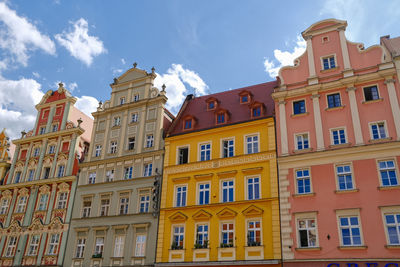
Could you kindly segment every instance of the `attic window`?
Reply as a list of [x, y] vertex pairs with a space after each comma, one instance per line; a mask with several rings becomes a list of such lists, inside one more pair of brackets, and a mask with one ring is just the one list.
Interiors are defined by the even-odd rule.
[[328, 36], [324, 36], [323, 38], [322, 36], [322, 43], [330, 42], [329, 41], [329, 37]]
[[250, 108], [251, 108], [251, 118], [255, 118], [260, 117], [264, 114], [264, 105], [262, 103], [256, 102], [252, 104]]
[[193, 128], [195, 124], [195, 119], [192, 115], [188, 115], [183, 118], [183, 122], [182, 126], [183, 130], [189, 130], [193, 129]]
[[225, 123], [225, 113], [219, 113], [221, 114], [217, 114], [217, 124]]
[[245, 91], [240, 92], [239, 94], [240, 100], [240, 104], [247, 104], [251, 102], [251, 95], [252, 97], [251, 93], [245, 90]]
[[184, 129], [191, 129], [192, 127], [192, 119], [186, 119], [184, 122]]
[[217, 99], [213, 98], [215, 97], [211, 97], [206, 100], [207, 106], [207, 111], [211, 110], [215, 110], [217, 107], [217, 103], [218, 105]]
[[227, 123], [228, 117], [228, 112], [225, 110], [224, 109], [217, 111], [215, 114], [216, 123], [217, 125], [219, 124], [223, 124]]

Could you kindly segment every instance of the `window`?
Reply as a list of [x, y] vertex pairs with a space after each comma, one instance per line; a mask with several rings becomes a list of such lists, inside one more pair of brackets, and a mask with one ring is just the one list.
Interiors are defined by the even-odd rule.
[[47, 153], [51, 154], [54, 154], [55, 152], [55, 145], [51, 145], [50, 147], [49, 145], [49, 152]]
[[192, 127], [192, 119], [188, 119], [184, 121], [184, 129], [191, 129]]
[[57, 175], [57, 177], [63, 177], [64, 175], [65, 166], [63, 165], [59, 165]]
[[131, 118], [131, 122], [133, 123], [138, 122], [139, 117], [138, 113], [132, 113]]
[[43, 211], [47, 209], [48, 195], [49, 194], [41, 194], [39, 200], [38, 209], [39, 211]]
[[48, 255], [56, 255], [58, 251], [58, 247], [59, 243], [60, 234], [51, 234], [50, 237], [50, 239], [48, 251]]
[[39, 242], [40, 240], [40, 236], [38, 235], [32, 235], [30, 241], [28, 251], [28, 256], [36, 256], [38, 251]]
[[195, 248], [207, 248], [208, 246], [208, 242], [209, 238], [208, 237], [208, 225], [206, 224], [198, 224], [196, 230], [196, 239]]
[[257, 117], [261, 116], [261, 106], [257, 106], [257, 107], [252, 108], [252, 117]]
[[186, 200], [187, 186], [185, 185], [183, 186], [177, 186], [176, 189], [176, 207], [182, 207], [186, 206]]
[[1, 200], [0, 213], [1, 215], [6, 214], [9, 207], [9, 199], [3, 199]]
[[297, 169], [296, 174], [297, 194], [304, 194], [311, 193], [311, 187], [309, 170], [308, 169], [304, 169], [302, 170], [298, 170]]
[[363, 88], [365, 100], [366, 101], [378, 100], [379, 99], [379, 95], [377, 86], [369, 86], [371, 87], [367, 87]]
[[340, 107], [341, 106], [341, 102], [340, 95], [339, 93], [334, 93], [336, 94], [331, 94], [327, 96], [328, 104], [328, 108]]
[[34, 177], [35, 171], [36, 170], [32, 169], [28, 171], [28, 180], [26, 181], [33, 181]]
[[210, 194], [210, 185], [209, 183], [205, 183], [203, 184], [199, 184], [198, 187], [199, 193], [198, 200], [198, 204], [200, 205], [204, 205], [209, 204]]
[[217, 114], [217, 124], [220, 124], [225, 123], [225, 113], [221, 113]]
[[173, 238], [172, 249], [183, 249], [184, 245], [184, 226], [174, 226], [173, 229]]
[[43, 177], [44, 179], [48, 179], [50, 175], [50, 169], [51, 171], [50, 167], [46, 167], [44, 168]]
[[15, 177], [15, 183], [19, 183], [21, 179], [21, 172], [16, 172]]
[[215, 102], [213, 101], [211, 102], [209, 102], [208, 105], [208, 109], [211, 110], [215, 108]]
[[8, 257], [13, 257], [15, 253], [16, 245], [17, 241], [17, 237], [15, 236], [10, 236], [8, 242], [6, 251], [5, 256]]
[[234, 181], [232, 180], [226, 180], [221, 182], [222, 186], [222, 202], [233, 202], [234, 200]]
[[147, 135], [146, 140], [146, 148], [148, 148], [153, 147], [154, 143], [154, 137], [151, 133], [151, 135]]
[[385, 123], [383, 122], [379, 122], [375, 123], [371, 123], [370, 125], [371, 129], [372, 137], [373, 140], [379, 139], [383, 139], [387, 137], [385, 127]]
[[123, 257], [124, 244], [125, 236], [117, 236], [115, 237], [114, 248], [114, 257]]
[[211, 158], [211, 144], [207, 143], [209, 144], [204, 144], [200, 145], [200, 161], [204, 161], [212, 159]]
[[232, 157], [234, 156], [234, 140], [232, 139], [230, 140], [224, 140], [223, 143], [223, 158]]
[[101, 199], [100, 208], [100, 216], [108, 216], [109, 212], [110, 204], [110, 199], [108, 198], [104, 199]]
[[249, 220], [247, 224], [247, 245], [250, 246], [260, 246], [261, 244], [261, 224], [259, 220]]
[[89, 197], [87, 197], [83, 199], [83, 206], [82, 213], [82, 217], [85, 218], [90, 216], [91, 210], [92, 199]]
[[249, 99], [248, 95], [245, 95], [241, 96], [241, 101], [239, 102], [243, 103], [247, 103], [249, 101], [248, 97]]
[[120, 126], [121, 122], [121, 118], [118, 116], [119, 117], [114, 117], [113, 124], [113, 126]]
[[39, 132], [39, 134], [45, 134], [46, 128], [47, 127], [40, 127]]
[[58, 202], [57, 207], [57, 209], [65, 209], [66, 207], [68, 194], [67, 192], [63, 192], [59, 194]]
[[305, 134], [298, 134], [294, 137], [296, 137], [296, 150], [308, 149], [309, 147], [309, 142], [308, 133], [303, 133]]
[[359, 218], [356, 216], [350, 216], [348, 217], [340, 217], [339, 219], [340, 225], [341, 241], [343, 246], [357, 246], [362, 244], [361, 239], [361, 234], [359, 222]]
[[352, 178], [351, 166], [349, 165], [342, 165], [336, 167], [337, 171], [337, 178], [338, 186], [339, 190], [351, 190], [354, 188]]
[[306, 113], [305, 104], [305, 100], [302, 100], [298, 101], [294, 101], [293, 104], [293, 113], [294, 115], [298, 114], [302, 114]]
[[316, 233], [316, 223], [315, 219], [299, 219], [298, 222], [298, 239], [299, 247], [316, 247], [317, 245], [316, 240], [317, 242]]
[[129, 197], [126, 195], [124, 195], [120, 197], [120, 203], [119, 208], [120, 206], [119, 213], [121, 215], [128, 214], [129, 202]]
[[343, 129], [333, 129], [335, 130], [331, 130], [332, 134], [332, 139], [333, 145], [345, 144], [346, 143], [346, 139], [345, 130]]
[[96, 172], [93, 172], [89, 173], [88, 185], [89, 184], [94, 184], [96, 179]]
[[104, 248], [104, 237], [96, 237], [95, 249], [94, 254], [97, 255], [102, 255]]
[[121, 97], [120, 100], [120, 105], [123, 105], [125, 102], [125, 97]]
[[152, 163], [146, 163], [148, 164], [144, 164], [144, 168], [143, 175], [144, 177], [151, 176], [152, 174]]
[[260, 178], [258, 177], [254, 177], [252, 178], [248, 178], [247, 181], [247, 199], [250, 200], [260, 199]]
[[128, 138], [128, 150], [133, 150], [135, 146], [135, 137], [132, 137]]
[[18, 201], [16, 212], [19, 213], [23, 213], [25, 211], [25, 207], [27, 202], [27, 196], [21, 196]]
[[178, 151], [178, 164], [184, 164], [188, 163], [188, 158], [189, 148], [187, 147], [182, 147], [184, 148], [179, 148]]
[[115, 154], [117, 151], [117, 141], [111, 141], [110, 146], [110, 152], [111, 154]]
[[221, 247], [233, 247], [234, 237], [234, 224], [232, 223], [222, 223], [221, 240]]
[[149, 212], [150, 199], [150, 195], [149, 194], [139, 195], [139, 212], [141, 213], [145, 213]]
[[333, 56], [329, 56], [331, 57], [327, 57], [322, 59], [323, 63], [323, 68], [324, 70], [331, 69], [336, 67], [335, 61], [335, 57]]
[[132, 179], [133, 175], [133, 167], [125, 167], [125, 170], [124, 179]]
[[56, 132], [58, 129], [58, 124], [54, 124], [53, 126], [52, 124], [52, 132]]
[[106, 173], [106, 182], [112, 182], [114, 177], [114, 169], [109, 169], [111, 170], [107, 170]]
[[78, 258], [83, 258], [84, 254], [84, 252], [86, 240], [85, 238], [79, 238], [77, 241], [77, 245], [75, 257]]
[[398, 185], [398, 182], [396, 173], [395, 164], [393, 160], [386, 160], [384, 161], [380, 161], [378, 162], [379, 166], [379, 171], [380, 173], [382, 186], [394, 186]]
[[99, 157], [101, 155], [101, 151], [102, 147], [101, 145], [96, 145], [95, 150], [95, 157]]
[[400, 245], [400, 213], [395, 213], [393, 214], [385, 214], [385, 222], [387, 230], [389, 245]]
[[256, 135], [252, 136], [247, 136], [246, 138], [247, 150], [247, 154], [257, 153], [259, 152], [258, 145], [258, 136]]
[[138, 235], [136, 235], [136, 239], [135, 254], [136, 257], [143, 257], [145, 256], [146, 240], [146, 235], [140, 234]]
[[135, 102], [139, 101], [140, 96], [138, 95], [140, 94], [135, 94], [133, 98], [134, 103]]
[[33, 157], [38, 157], [40, 153], [40, 148], [35, 148], [33, 152]]

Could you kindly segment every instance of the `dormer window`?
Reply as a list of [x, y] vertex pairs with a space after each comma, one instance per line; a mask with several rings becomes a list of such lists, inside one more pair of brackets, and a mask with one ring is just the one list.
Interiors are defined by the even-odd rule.
[[225, 114], [223, 113], [219, 114], [217, 116], [217, 124], [225, 123]]
[[228, 112], [226, 110], [222, 109], [216, 112], [216, 124], [223, 124], [227, 122], [228, 118]]
[[251, 111], [251, 116], [252, 118], [256, 118], [262, 116], [264, 113], [265, 106], [261, 103], [256, 101], [250, 105]]
[[188, 119], [184, 121], [184, 129], [191, 129], [192, 127], [192, 120], [190, 119]]
[[241, 103], [247, 103], [248, 101], [248, 96], [246, 95], [242, 96], [241, 97]]
[[253, 107], [252, 110], [252, 115], [253, 117], [257, 117], [261, 116], [261, 106], [256, 106], [258, 107]]
[[215, 102], [209, 102], [208, 105], [208, 109], [214, 109], [215, 107]]
[[188, 130], [193, 129], [195, 122], [195, 118], [193, 116], [189, 115], [188, 115], [183, 118], [183, 130]]
[[218, 104], [218, 102], [216, 98], [212, 97], [211, 97], [207, 99], [206, 98], [207, 107], [207, 111], [214, 110], [217, 108]]
[[251, 102], [252, 94], [248, 91], [244, 90], [239, 93], [240, 103], [241, 104], [247, 104]]

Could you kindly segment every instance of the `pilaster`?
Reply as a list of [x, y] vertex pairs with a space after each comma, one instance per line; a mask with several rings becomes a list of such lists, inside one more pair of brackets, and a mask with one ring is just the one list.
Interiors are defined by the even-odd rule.
[[315, 64], [314, 59], [312, 43], [312, 36], [307, 36], [306, 38], [305, 36], [307, 47], [308, 62], [309, 68], [309, 78], [317, 76], [316, 75]]
[[52, 105], [50, 109], [48, 120], [47, 119], [46, 129], [45, 133], [49, 133], [51, 130], [51, 126], [53, 119], [56, 107], [55, 105]]
[[6, 222], [3, 228], [7, 228], [10, 224], [12, 216], [16, 202], [17, 197], [18, 193], [18, 189], [14, 187], [12, 199], [10, 204]]
[[323, 133], [321, 115], [320, 110], [319, 99], [320, 95], [317, 93], [313, 93], [311, 97], [313, 104], [313, 110], [315, 126], [315, 131], [317, 143], [317, 150], [324, 150], [324, 144]]
[[58, 138], [56, 149], [53, 160], [50, 172], [50, 177], [55, 177], [56, 168], [58, 155], [61, 148], [61, 141], [62, 139], [60, 135]]
[[26, 174], [29, 160], [31, 155], [33, 144], [34, 143], [30, 143], [30, 145], [27, 153], [25, 162], [22, 174], [21, 175], [21, 181], [25, 181], [26, 179]]
[[137, 130], [138, 134], [138, 138], [137, 143], [138, 144], [137, 148], [137, 152], [138, 154], [142, 152], [145, 145], [145, 123], [147, 119], [147, 107], [148, 106], [144, 105], [140, 107], [140, 115], [139, 120], [140, 118], [139, 125]]
[[64, 130], [65, 129], [68, 116], [71, 104], [69, 101], [67, 102], [66, 102], [63, 115], [62, 121], [61, 123], [60, 130]]
[[396, 140], [400, 140], [400, 109], [398, 101], [398, 99], [394, 83], [395, 83], [395, 80], [391, 78], [392, 79], [386, 79], [385, 82], [388, 91], [391, 108], [392, 114], [393, 115], [396, 132], [397, 137]]
[[21, 234], [18, 240], [18, 244], [15, 253], [13, 264], [13, 266], [20, 266], [21, 264], [22, 259], [26, 242], [28, 235], [26, 234], [22, 235]]
[[338, 29], [340, 42], [344, 65], [344, 70], [348, 70], [351, 69], [350, 59], [349, 57], [348, 48], [346, 43], [346, 39], [344, 31], [346, 29], [343, 27]]
[[349, 97], [350, 107], [353, 125], [354, 134], [356, 143], [356, 145], [364, 145], [363, 138], [359, 116], [357, 103], [355, 94], [356, 88], [354, 87], [349, 87], [346, 89], [346, 93], [347, 91]]
[[3, 248], [4, 248], [5, 241], [7, 237], [8, 236], [5, 235], [1, 236], [0, 241], [0, 252], [3, 252]]
[[31, 222], [32, 214], [33, 214], [36, 200], [38, 191], [38, 186], [33, 186], [31, 189], [29, 198], [24, 218], [22, 225], [23, 226], [29, 226]]
[[106, 154], [107, 154], [107, 141], [109, 140], [110, 128], [111, 118], [111, 114], [107, 114], [106, 125], [104, 137], [104, 139], [102, 147], [101, 155], [101, 159], [104, 159]]
[[57, 183], [53, 183], [52, 185], [52, 189], [50, 198], [48, 207], [49, 207], [46, 215], [45, 222], [46, 225], [50, 223], [52, 212], [55, 205], [55, 200], [57, 187]]
[[45, 232], [41, 235], [41, 239], [39, 248], [37, 257], [37, 261], [36, 263], [39, 267], [41, 264], [41, 263], [44, 253], [46, 241], [47, 237], [47, 233]]
[[63, 231], [61, 237], [62, 237], [60, 245], [60, 249], [59, 250], [57, 262], [58, 266], [63, 266], [64, 255], [66, 250], [66, 246], [68, 237], [68, 231]]
[[278, 102], [279, 108], [279, 112], [280, 126], [280, 130], [281, 154], [283, 155], [287, 155], [288, 153], [288, 141], [287, 132], [286, 115], [286, 111], [285, 104], [286, 106], [286, 101], [280, 101]]
[[7, 180], [7, 184], [11, 184], [13, 179], [14, 171], [16, 162], [19, 156], [20, 149], [20, 145], [18, 144], [16, 147], [13, 158], [11, 167], [9, 171], [8, 179]]
[[123, 155], [123, 152], [125, 152], [126, 146], [126, 135], [128, 124], [128, 111], [129, 110], [125, 109], [122, 116], [121, 129], [120, 134], [120, 138], [119, 140], [120, 144], [120, 148], [118, 151], [118, 155], [119, 157]]
[[77, 138], [77, 135], [75, 134], [73, 134], [72, 139], [70, 144], [69, 153], [67, 164], [66, 172], [66, 176], [68, 176], [72, 175], [73, 166], [75, 158], [75, 150]]
[[38, 164], [36, 170], [35, 176], [35, 180], [38, 180], [40, 177], [43, 161], [43, 159], [47, 149], [47, 146], [48, 140], [46, 139], [43, 140], [42, 148], [39, 159]]
[[75, 195], [77, 186], [77, 180], [74, 180], [72, 183], [71, 187], [69, 200], [66, 217], [65, 222], [65, 223], [69, 224], [72, 216], [71, 217], [72, 213], [75, 199]]

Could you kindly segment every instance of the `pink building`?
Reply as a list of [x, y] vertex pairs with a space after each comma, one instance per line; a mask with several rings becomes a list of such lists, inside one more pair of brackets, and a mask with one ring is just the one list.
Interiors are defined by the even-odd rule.
[[[283, 258], [286, 266], [354, 266], [347, 263], [355, 263], [359, 266], [387, 266], [398, 266], [400, 255], [400, 179], [399, 175], [400, 151], [400, 88], [393, 53], [385, 44], [364, 48], [362, 44], [349, 42], [345, 36], [347, 21], [328, 19], [314, 24], [302, 33], [307, 43], [306, 52], [295, 61], [295, 66], [282, 68], [279, 73], [280, 85], [273, 94], [276, 110], [281, 216]], [[395, 45], [399, 42], [390, 42], [389, 37], [385, 37], [388, 44]]]

